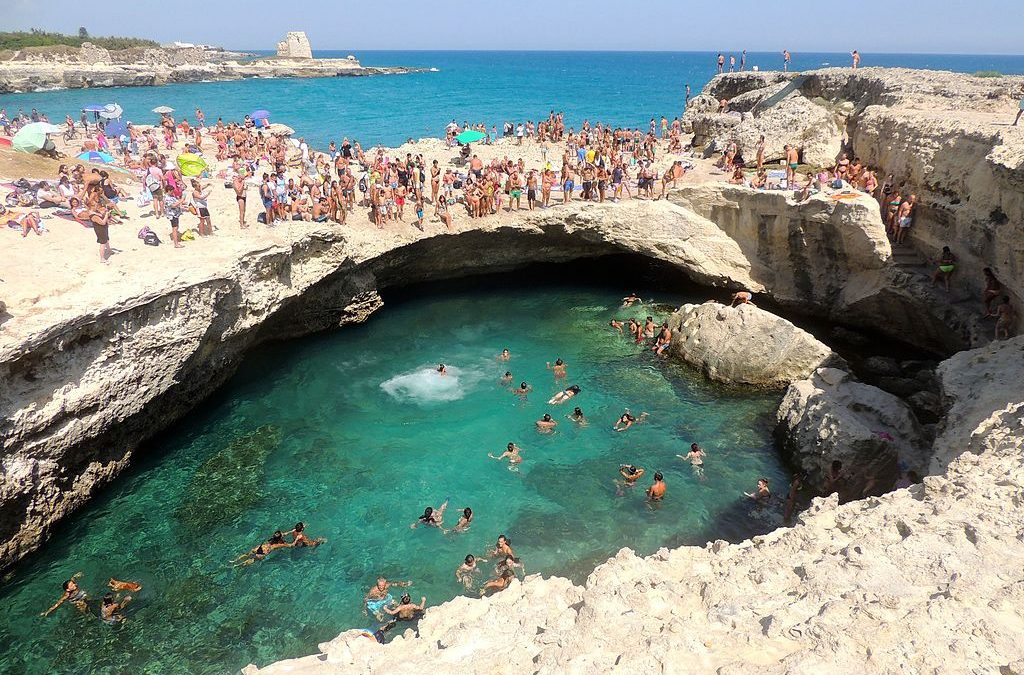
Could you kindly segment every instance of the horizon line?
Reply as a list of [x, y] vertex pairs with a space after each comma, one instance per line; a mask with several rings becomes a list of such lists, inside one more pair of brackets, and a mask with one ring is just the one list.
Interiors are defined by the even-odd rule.
[[[348, 47], [343, 48], [327, 47], [317, 47], [312, 51], [417, 52], [473, 52], [498, 53], [631, 53], [692, 54], [742, 53], [743, 49], [733, 50], [680, 50], [644, 49], [518, 49], [443, 48], [392, 49]], [[858, 50], [862, 55], [905, 56], [991, 56], [1024, 58], [1024, 53], [996, 52], [985, 53], [965, 52], [950, 52], [870, 51]], [[788, 50], [794, 55], [805, 54], [832, 54], [847, 55], [851, 52], [845, 51]], [[223, 49], [232, 51], [273, 52], [277, 50], [263, 48], [259, 49], [235, 47], [222, 47]], [[748, 54], [781, 54], [783, 50], [748, 50]]]

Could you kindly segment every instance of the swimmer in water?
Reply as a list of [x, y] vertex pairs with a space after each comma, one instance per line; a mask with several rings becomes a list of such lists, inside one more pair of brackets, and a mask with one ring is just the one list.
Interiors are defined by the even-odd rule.
[[443, 376], [447, 375], [447, 371], [446, 367], [444, 363], [440, 363], [437, 368], [437, 371], [440, 376]]
[[581, 390], [578, 385], [572, 385], [558, 393], [549, 400], [548, 403], [553, 405], [560, 404], [570, 399], [579, 394]]
[[490, 555], [501, 560], [507, 556], [514, 556], [514, 551], [511, 545], [511, 541], [503, 534], [498, 536], [494, 549]]
[[562, 359], [557, 358], [553, 366], [550, 362], [546, 364], [547, 369], [552, 370], [556, 379], [560, 379], [565, 378], [567, 373], [566, 366]]
[[390, 587], [409, 587], [414, 583], [410, 580], [402, 582], [398, 581], [392, 582], [383, 577], [379, 577], [373, 587], [368, 591], [364, 597], [364, 611], [368, 610], [372, 607], [374, 616], [379, 621], [383, 621], [383, 615], [382, 611], [385, 607], [394, 602], [391, 598], [390, 593]]
[[511, 358], [510, 352], [508, 348], [505, 348], [497, 358], [499, 361], [508, 362]]
[[575, 407], [572, 413], [567, 417], [579, 426], [587, 426], [588, 422], [584, 415], [583, 410], [579, 407]]
[[449, 502], [447, 497], [442, 504], [436, 509], [429, 506], [424, 509], [424, 513], [415, 522], [410, 525], [410, 529], [414, 529], [421, 525], [432, 527], [442, 527], [444, 514]]
[[525, 397], [533, 389], [527, 382], [523, 381], [518, 387], [512, 390], [512, 393], [518, 395]]
[[76, 572], [74, 575], [63, 583], [63, 593], [55, 604], [40, 614], [44, 617], [48, 616], [66, 602], [70, 603], [83, 613], [88, 612], [88, 594], [78, 586], [77, 580], [83, 576], [83, 572]]
[[400, 603], [395, 608], [384, 607], [383, 611], [401, 621], [411, 621], [424, 611], [426, 600], [425, 596], [421, 596], [421, 603], [417, 605], [411, 602], [411, 598], [408, 594], [404, 594], [401, 598]]
[[506, 371], [500, 380], [502, 385], [507, 386], [511, 386], [513, 379], [513, 375], [510, 371]]
[[638, 342], [642, 340], [642, 329], [639, 323], [634, 319], [630, 318], [628, 322], [628, 329], [632, 338]]
[[629, 307], [639, 302], [642, 304], [642, 299], [634, 293], [632, 293], [622, 299], [622, 307]]
[[235, 565], [250, 565], [255, 562], [262, 561], [271, 551], [289, 547], [293, 545], [285, 541], [283, 533], [279, 530], [273, 534], [271, 538], [239, 556], [231, 562]]
[[140, 592], [142, 588], [141, 584], [134, 582], [122, 581], [110, 578], [107, 584], [112, 591], [119, 592], [129, 591], [132, 592]]
[[695, 467], [704, 465], [703, 459], [706, 455], [703, 449], [696, 443], [692, 443], [689, 452], [685, 455], [675, 455], [679, 458], [690, 462]]
[[613, 480], [616, 487], [616, 496], [620, 497], [625, 494], [624, 489], [634, 487], [636, 483], [645, 473], [645, 469], [631, 465], [626, 465], [624, 464], [619, 466], [619, 474], [623, 480]]
[[473, 519], [473, 512], [471, 508], [467, 507], [462, 509], [462, 513], [455, 527], [445, 532], [451, 532], [460, 533], [468, 530]]
[[126, 621], [125, 617], [117, 612], [124, 608], [132, 599], [132, 595], [127, 595], [122, 599], [116, 596], [112, 593], [106, 593], [102, 599], [99, 618], [104, 622], [110, 625], [117, 625]]
[[654, 475], [654, 483], [647, 489], [646, 493], [648, 501], [654, 502], [661, 501], [664, 497], [666, 490], [666, 485], [663, 479], [663, 474], [657, 471]]
[[456, 579], [463, 584], [466, 589], [471, 590], [476, 581], [476, 575], [480, 573], [479, 563], [484, 563], [489, 562], [485, 559], [479, 559], [469, 553], [465, 558], [463, 563], [459, 565], [455, 572]]
[[767, 478], [763, 477], [757, 481], [757, 489], [755, 493], [750, 493], [744, 492], [745, 496], [754, 501], [759, 509], [764, 507], [769, 502], [771, 495], [769, 488], [769, 482]]
[[508, 443], [506, 451], [499, 456], [495, 456], [488, 452], [488, 457], [494, 459], [501, 461], [507, 457], [509, 460], [510, 470], [523, 461], [523, 459], [520, 454], [521, 449], [513, 443]]
[[490, 592], [494, 592], [503, 590], [508, 587], [515, 578], [514, 572], [510, 569], [505, 569], [497, 578], [488, 580], [479, 591], [481, 597]]
[[623, 323], [615, 319], [611, 319], [609, 324], [612, 329], [617, 330], [620, 335], [623, 333]]
[[319, 537], [313, 540], [309, 539], [304, 532], [304, 522], [298, 522], [290, 532], [285, 534], [293, 536], [290, 546], [297, 548], [310, 547], [316, 547], [325, 541], [324, 537]]
[[495, 574], [500, 576], [505, 570], [512, 571], [515, 575], [517, 568], [524, 577], [525, 575], [525, 567], [520, 559], [511, 554], [508, 554], [499, 560], [495, 567]]
[[638, 417], [633, 416], [628, 409], [627, 409], [613, 426], [613, 431], [622, 432], [627, 430], [635, 424], [643, 423], [646, 419], [649, 413], [644, 412]]
[[653, 339], [657, 330], [657, 326], [654, 322], [652, 316], [647, 316], [643, 329], [643, 335], [645, 339]]
[[557, 424], [552, 418], [550, 414], [545, 413], [541, 419], [535, 422], [538, 431], [542, 433], [551, 433]]

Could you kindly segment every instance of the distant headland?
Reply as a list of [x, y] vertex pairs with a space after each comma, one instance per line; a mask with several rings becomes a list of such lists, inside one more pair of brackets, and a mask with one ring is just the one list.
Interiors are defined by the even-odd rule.
[[425, 69], [401, 67], [363, 67], [353, 55], [343, 59], [314, 59], [309, 39], [303, 31], [289, 32], [277, 45], [276, 56], [265, 57], [204, 45], [177, 42], [161, 46], [152, 41], [130, 38], [77, 38], [48, 33], [4, 34], [12, 38], [2, 42], [18, 48], [0, 50], [0, 94], [82, 88], [162, 85], [172, 83], [260, 78], [361, 76], [421, 72]]

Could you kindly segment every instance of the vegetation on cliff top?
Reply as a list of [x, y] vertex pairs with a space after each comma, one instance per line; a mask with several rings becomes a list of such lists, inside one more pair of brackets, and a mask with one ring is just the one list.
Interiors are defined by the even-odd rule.
[[47, 32], [37, 29], [32, 29], [28, 31], [0, 32], [0, 50], [16, 50], [28, 47], [64, 45], [64, 46], [79, 47], [85, 42], [90, 42], [98, 46], [112, 50], [116, 50], [139, 47], [160, 47], [156, 41], [140, 38], [111, 36], [107, 37], [91, 37], [85, 28], [80, 28], [77, 36]]

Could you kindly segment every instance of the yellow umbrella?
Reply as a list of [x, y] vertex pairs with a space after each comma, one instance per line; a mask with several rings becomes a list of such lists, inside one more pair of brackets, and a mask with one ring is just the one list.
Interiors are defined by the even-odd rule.
[[177, 157], [176, 163], [180, 169], [183, 176], [198, 176], [209, 167], [202, 157], [191, 153], [183, 153]]

